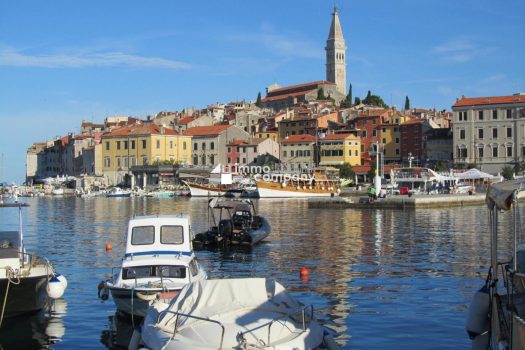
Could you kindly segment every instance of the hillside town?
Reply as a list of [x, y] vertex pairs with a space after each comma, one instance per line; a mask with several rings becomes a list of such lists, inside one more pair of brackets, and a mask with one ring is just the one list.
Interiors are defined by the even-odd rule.
[[520, 171], [525, 159], [525, 94], [519, 93], [506, 96], [460, 97], [451, 102], [451, 111], [412, 107], [408, 95], [403, 109], [386, 105], [382, 99], [369, 90], [366, 97], [352, 96], [352, 85], [347, 83], [346, 45], [340, 23], [338, 9], [334, 9], [326, 47], [326, 79], [289, 86], [273, 84], [267, 88], [264, 98], [259, 94], [256, 100], [211, 104], [204, 108], [186, 108], [180, 111], [159, 111], [156, 115], [143, 118], [132, 116], [107, 116], [103, 122], [81, 121], [79, 132], [32, 144], [27, 151], [26, 184], [31, 185], [41, 183], [45, 178], [66, 177], [84, 178], [88, 184], [94, 181], [108, 186], [143, 187], [177, 183], [179, 169], [211, 169], [219, 165], [235, 170], [235, 166], [266, 165], [274, 169], [292, 171], [323, 166], [351, 166], [354, 183], [369, 182], [377, 166], [386, 175], [392, 167], [417, 166], [442, 170], [474, 167], [491, 174], [499, 174], [506, 165]]

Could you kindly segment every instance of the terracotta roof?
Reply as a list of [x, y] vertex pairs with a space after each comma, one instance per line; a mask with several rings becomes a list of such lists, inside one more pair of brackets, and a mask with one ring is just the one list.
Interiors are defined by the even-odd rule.
[[191, 122], [195, 120], [196, 119], [190, 116], [186, 116], [186, 117], [181, 118], [178, 123], [180, 125], [186, 125]]
[[424, 123], [425, 121], [425, 119], [422, 119], [419, 118], [415, 119], [409, 120], [401, 124], [401, 126], [407, 125], [420, 124]]
[[[269, 102], [279, 100], [287, 99], [291, 97], [296, 97], [308, 94], [309, 93], [315, 91], [317, 91], [317, 87], [313, 89], [307, 90], [293, 93], [285, 94], [274, 96], [266, 97], [261, 100], [261, 102]], [[275, 91], [270, 92], [273, 94], [274, 92]]]
[[336, 85], [334, 83], [324, 80], [319, 80], [321, 81], [317, 81], [306, 83], [295, 85], [288, 86], [275, 89], [272, 90], [268, 93], [271, 94], [278, 93], [283, 91], [300, 88], [311, 86], [316, 86], [315, 90], [316, 88], [317, 90], [317, 85], [326, 84]]
[[215, 125], [211, 126], [199, 126], [190, 128], [183, 132], [184, 135], [193, 136], [214, 136], [218, 135], [232, 126], [233, 125]]
[[[108, 133], [106, 133], [102, 136], [108, 137], [119, 136], [138, 135], [142, 135], [161, 134], [161, 127], [153, 123], [144, 123], [142, 124], [134, 124], [122, 127], [122, 128], [115, 129]], [[178, 132], [170, 128], [164, 127], [163, 134], [166, 135], [178, 135]]]
[[513, 95], [511, 96], [497, 96], [487, 97], [467, 98], [463, 97], [452, 106], [453, 107], [473, 106], [480, 105], [504, 104], [521, 103], [525, 103], [525, 95]]
[[359, 139], [352, 134], [344, 134], [340, 133], [338, 134], [330, 134], [326, 135], [324, 139], [320, 139], [320, 141], [340, 140], [343, 140], [349, 137], [350, 136], [354, 136], [354, 138]]
[[308, 134], [305, 134], [301, 135], [291, 135], [281, 141], [281, 143], [297, 143], [304, 142], [308, 143], [317, 141], [316, 140], [316, 137], [313, 136]]

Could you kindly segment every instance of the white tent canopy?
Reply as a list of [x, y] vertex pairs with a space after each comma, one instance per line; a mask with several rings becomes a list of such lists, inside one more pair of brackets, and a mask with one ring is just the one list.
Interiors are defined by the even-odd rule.
[[456, 178], [465, 180], [484, 179], [490, 179], [494, 178], [494, 176], [487, 173], [481, 171], [475, 168], [466, 171], [462, 173], [456, 174]]

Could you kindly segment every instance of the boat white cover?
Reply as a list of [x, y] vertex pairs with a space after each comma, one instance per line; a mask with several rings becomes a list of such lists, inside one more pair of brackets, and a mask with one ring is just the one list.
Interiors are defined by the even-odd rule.
[[[216, 348], [220, 344], [225, 348], [238, 348], [244, 341], [248, 344], [257, 344], [262, 348], [289, 349], [300, 348], [311, 349], [322, 343], [323, 331], [318, 323], [310, 319], [310, 312], [305, 312], [305, 329], [303, 330], [302, 318], [304, 305], [296, 300], [276, 281], [263, 278], [245, 278], [240, 279], [205, 280], [193, 282], [185, 286], [167, 308], [154, 303], [145, 319], [142, 335], [145, 342], [150, 348], [175, 349], [193, 348], [198, 349]], [[215, 320], [224, 326], [224, 341], [221, 341], [221, 326], [205, 320]], [[152, 324], [160, 313], [161, 317], [156, 324]], [[171, 339], [176, 327], [175, 337]]]
[[[205, 318], [221, 319], [221, 315], [240, 310], [252, 310], [274, 312], [288, 314], [291, 310], [296, 311], [301, 308], [302, 304], [292, 298], [281, 284], [273, 280], [268, 280], [264, 278], [246, 278], [240, 279], [205, 280], [193, 282], [183, 288], [177, 298], [173, 300], [168, 308], [169, 311]], [[160, 320], [158, 326], [173, 331], [175, 319], [169, 313]], [[180, 330], [200, 321], [193, 318], [180, 317], [177, 329]]]
[[525, 196], [525, 179], [521, 179], [511, 180], [493, 184], [488, 188], [486, 196], [486, 202], [489, 207], [493, 207], [495, 205], [498, 209], [505, 210], [510, 210], [515, 195], [519, 198]]

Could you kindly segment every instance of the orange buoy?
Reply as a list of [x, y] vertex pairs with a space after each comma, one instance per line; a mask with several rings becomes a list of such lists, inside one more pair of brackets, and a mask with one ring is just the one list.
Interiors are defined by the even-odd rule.
[[308, 280], [309, 271], [307, 267], [303, 266], [300, 270], [300, 276], [301, 280], [306, 281]]
[[106, 251], [108, 252], [112, 250], [112, 246], [111, 243], [106, 243]]

